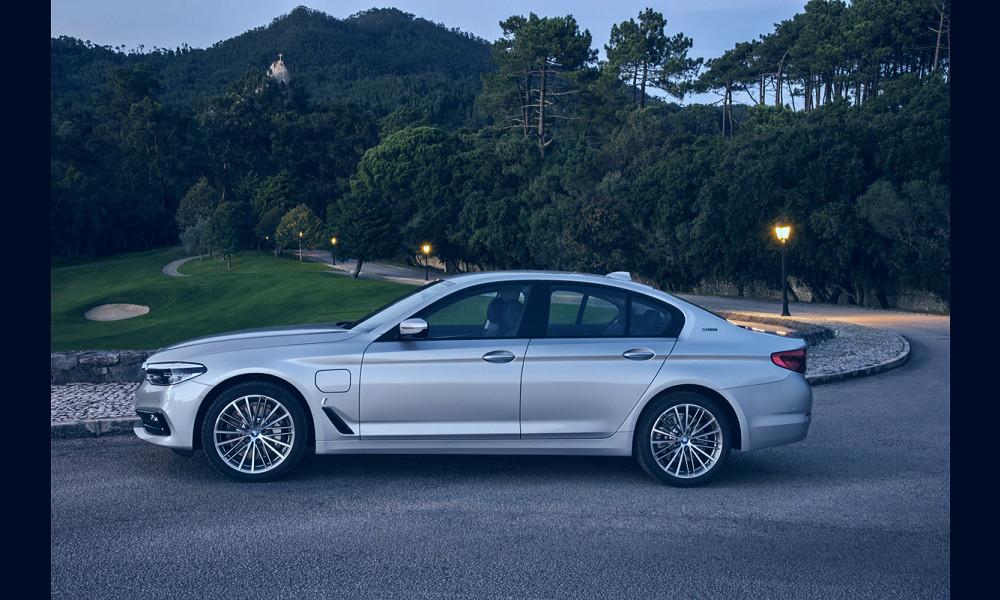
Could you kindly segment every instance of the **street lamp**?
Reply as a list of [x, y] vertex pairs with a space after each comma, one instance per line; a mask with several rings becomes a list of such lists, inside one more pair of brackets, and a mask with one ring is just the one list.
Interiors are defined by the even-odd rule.
[[299, 257], [301, 263], [302, 261], [302, 243], [303, 233], [301, 230], [299, 233]]
[[428, 256], [431, 249], [430, 244], [426, 244], [422, 246], [422, 250], [425, 256], [425, 282], [429, 277]]
[[790, 226], [783, 225], [779, 222], [775, 229], [776, 234], [781, 244], [782, 256], [782, 311], [781, 316], [791, 316], [788, 309], [787, 288], [786, 266], [785, 253], [785, 246], [790, 233]]
[[333, 264], [337, 264], [337, 260], [335, 252], [336, 248], [335, 247], [337, 243], [337, 238], [332, 236], [331, 240], [331, 244], [333, 247], [334, 252], [331, 252], [331, 253]]

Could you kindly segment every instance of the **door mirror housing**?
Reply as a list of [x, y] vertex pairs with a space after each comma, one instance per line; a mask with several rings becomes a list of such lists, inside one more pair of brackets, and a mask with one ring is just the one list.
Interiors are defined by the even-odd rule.
[[428, 333], [428, 324], [424, 319], [416, 318], [410, 318], [401, 322], [399, 326], [399, 337], [402, 339], [418, 339], [425, 338]]

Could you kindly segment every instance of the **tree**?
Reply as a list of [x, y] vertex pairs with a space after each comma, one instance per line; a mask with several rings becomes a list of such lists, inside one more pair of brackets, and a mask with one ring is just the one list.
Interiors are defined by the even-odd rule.
[[207, 177], [201, 176], [198, 180], [187, 192], [181, 200], [175, 216], [179, 229], [184, 230], [210, 218], [220, 203], [220, 193], [209, 184]]
[[294, 197], [294, 186], [288, 171], [282, 171], [275, 175], [264, 178], [253, 193], [250, 202], [258, 219], [271, 210], [278, 209], [283, 215], [295, 206]]
[[531, 12], [529, 17], [513, 16], [500, 23], [504, 36], [493, 44], [492, 55], [499, 69], [484, 77], [484, 89], [480, 102], [494, 117], [499, 126], [517, 130], [536, 139], [540, 155], [544, 158], [547, 147], [552, 144], [555, 120], [570, 118], [560, 106], [566, 97], [578, 92], [572, 81], [574, 74], [596, 60], [596, 51], [590, 48], [592, 37], [587, 29], [581, 33], [573, 16], [540, 18]]
[[399, 230], [392, 217], [393, 213], [392, 203], [380, 196], [368, 193], [363, 189], [357, 189], [339, 201], [330, 223], [330, 230], [334, 232], [338, 240], [338, 246], [342, 246], [346, 255], [355, 257], [357, 261], [352, 277], [357, 278], [364, 262], [393, 256], [400, 248], [400, 237]]
[[720, 57], [706, 61], [707, 71], [703, 73], [695, 84], [697, 91], [721, 90], [723, 107], [722, 122], [722, 137], [726, 137], [727, 131], [731, 138], [734, 134], [734, 117], [733, 113], [734, 93], [739, 90], [746, 90], [745, 81], [756, 81], [756, 75], [751, 65], [754, 48], [754, 42], [742, 42], [737, 44], [735, 48], [727, 51]]
[[198, 253], [199, 259], [203, 259], [203, 253], [207, 250], [205, 233], [207, 229], [207, 219], [201, 218], [195, 224], [185, 227], [180, 235], [181, 242], [187, 252], [194, 253]]
[[254, 235], [259, 245], [260, 240], [264, 240], [266, 245], [272, 245], [274, 249], [274, 254], [276, 258], [280, 255], [284, 248], [283, 244], [279, 242], [276, 233], [279, 224], [284, 214], [281, 207], [275, 207], [264, 214], [257, 222], [254, 228]]
[[287, 247], [298, 244], [299, 250], [299, 260], [302, 261], [302, 248], [313, 248], [321, 244], [321, 239], [324, 233], [322, 223], [311, 209], [304, 204], [300, 204], [286, 213], [281, 219], [277, 226], [275, 234], [277, 243]]
[[889, 242], [884, 258], [900, 283], [931, 291], [946, 301], [950, 301], [950, 189], [932, 178], [928, 181], [908, 181], [899, 188], [887, 180], [876, 181], [857, 201], [859, 214], [872, 229]]
[[278, 82], [258, 69], [251, 69], [230, 85], [226, 92], [203, 101], [198, 114], [199, 129], [208, 152], [207, 160], [212, 179], [221, 188], [224, 200], [228, 193], [238, 188], [251, 172], [266, 173], [269, 158], [274, 115], [286, 111]]
[[609, 67], [626, 80], [631, 79], [632, 101], [641, 108], [645, 107], [647, 85], [658, 88], [677, 98], [683, 98], [688, 88], [682, 81], [696, 72], [703, 59], [689, 59], [686, 54], [694, 42], [680, 33], [668, 38], [665, 33], [666, 21], [662, 14], [648, 8], [640, 14], [638, 24], [632, 19], [612, 27], [609, 44], [605, 46]]
[[950, 74], [950, 3], [944, 2], [938, 2], [933, 6], [939, 15], [939, 21], [937, 29], [932, 29], [937, 36], [935, 46], [935, 50], [932, 70], [937, 72], [942, 46], [942, 37], [944, 34], [944, 45], [949, 58], [949, 66], [946, 72]]
[[250, 220], [249, 207], [245, 204], [234, 202], [226, 202], [219, 205], [219, 206], [208, 221], [205, 234], [209, 246], [216, 249], [226, 258], [227, 268], [231, 268], [231, 254], [246, 248], [249, 243]]
[[432, 243], [437, 256], [454, 267], [457, 260], [464, 258], [461, 246], [451, 242], [460, 211], [464, 161], [460, 155], [464, 149], [459, 137], [432, 127], [415, 127], [402, 130], [387, 137], [382, 143], [366, 152], [358, 165], [354, 186], [366, 196], [378, 196], [393, 202], [403, 241], [412, 248], [418, 248], [425, 243]]

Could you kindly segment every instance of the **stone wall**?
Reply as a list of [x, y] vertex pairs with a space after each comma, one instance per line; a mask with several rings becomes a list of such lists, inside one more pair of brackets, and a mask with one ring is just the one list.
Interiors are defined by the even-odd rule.
[[55, 352], [50, 354], [50, 385], [59, 385], [71, 383], [116, 383], [139, 382], [141, 378], [141, 364], [154, 351], [117, 350], [119, 351], [87, 351]]
[[[879, 306], [875, 299], [875, 294], [866, 289], [865, 307], [937, 312], [950, 312], [949, 304], [929, 292], [915, 290], [903, 289], [886, 297], [890, 307]], [[690, 290], [685, 290], [679, 293], [688, 292], [701, 295], [716, 295], [780, 301], [782, 297], [781, 288], [772, 288], [758, 282], [744, 286], [742, 296], [738, 286], [734, 283], [722, 280], [704, 279]], [[813, 302], [813, 297], [807, 285], [790, 276], [788, 279], [789, 289], [788, 301]], [[835, 304], [848, 305], [847, 295], [842, 293], [836, 300]]]

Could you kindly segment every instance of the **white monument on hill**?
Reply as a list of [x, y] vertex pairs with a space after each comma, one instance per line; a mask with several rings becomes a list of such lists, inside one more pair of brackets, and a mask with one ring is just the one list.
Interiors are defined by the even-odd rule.
[[272, 63], [269, 68], [267, 74], [287, 86], [289, 83], [289, 73], [282, 60], [282, 56], [280, 53], [278, 60]]

